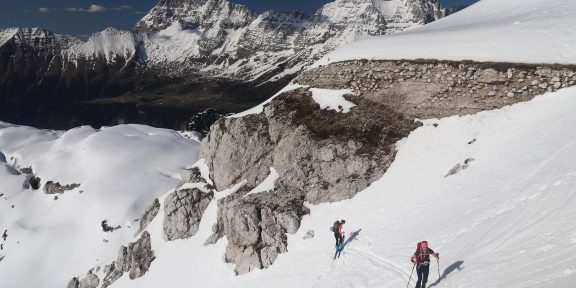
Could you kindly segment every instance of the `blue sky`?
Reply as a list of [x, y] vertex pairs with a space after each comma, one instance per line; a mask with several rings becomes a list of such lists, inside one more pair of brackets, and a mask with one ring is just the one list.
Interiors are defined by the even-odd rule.
[[[0, 12], [0, 28], [17, 27], [42, 27], [55, 32], [78, 35], [85, 35], [102, 30], [107, 27], [114, 27], [122, 29], [131, 29], [138, 20], [151, 8], [156, 4], [159, 0], [19, 0], [15, 1], [2, 1]], [[232, 2], [244, 4], [259, 12], [269, 9], [279, 11], [305, 11], [310, 14], [330, 0], [232, 0]], [[472, 3], [476, 0], [442, 0], [446, 6]]]

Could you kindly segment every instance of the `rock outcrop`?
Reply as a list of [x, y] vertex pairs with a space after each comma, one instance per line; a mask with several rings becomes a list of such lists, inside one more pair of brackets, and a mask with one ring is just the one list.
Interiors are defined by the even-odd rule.
[[198, 230], [200, 221], [205, 210], [213, 198], [213, 192], [206, 193], [196, 188], [191, 189], [186, 189], [178, 190], [168, 195], [164, 204], [164, 217], [163, 226], [164, 234], [168, 240], [185, 239], [195, 235]]
[[[152, 262], [155, 258], [151, 245], [150, 235], [146, 230], [138, 240], [128, 245], [128, 247], [122, 246], [119, 251], [117, 259], [110, 264], [105, 266], [103, 270], [104, 274], [101, 287], [106, 288], [121, 277], [122, 277], [124, 273], [128, 273], [130, 279], [135, 279], [143, 276], [148, 270]], [[82, 287], [91, 288], [96, 288], [100, 284], [100, 280], [91, 269], [84, 278], [79, 280], [77, 277], [72, 278], [67, 287], [70, 288], [78, 288]]]
[[[263, 113], [237, 118], [220, 119], [213, 127], [209, 135], [203, 140], [201, 155], [206, 161], [217, 190], [223, 190], [246, 179], [245, 189], [218, 201], [218, 223], [213, 227], [214, 233], [206, 244], [214, 243], [224, 235], [229, 240], [226, 254], [226, 261], [237, 264], [235, 270], [239, 274], [271, 266], [279, 254], [287, 251], [286, 233], [294, 233], [299, 229], [302, 216], [309, 213], [303, 202], [317, 203], [337, 201], [350, 198], [383, 175], [394, 158], [396, 142], [418, 126], [414, 120], [406, 117], [384, 105], [352, 95], [344, 96], [356, 105], [347, 114], [323, 109], [311, 98], [311, 92], [306, 89], [298, 89], [280, 95], [265, 106]], [[250, 190], [267, 177], [271, 166], [280, 174], [273, 191], [246, 195]]]
[[147, 207], [143, 215], [140, 220], [140, 225], [138, 230], [137, 233], [138, 234], [144, 231], [150, 222], [155, 218], [158, 213], [160, 209], [160, 203], [158, 199], [155, 199], [154, 202]]
[[67, 288], [97, 288], [100, 283], [100, 281], [98, 277], [90, 271], [89, 271], [85, 277], [81, 279], [79, 279], [75, 277], [71, 279], [67, 286]]
[[56, 194], [64, 194], [64, 192], [72, 190], [78, 187], [80, 187], [80, 184], [74, 183], [75, 184], [62, 185], [58, 182], [48, 181], [44, 186], [44, 193], [49, 195]]
[[[319, 105], [313, 100], [309, 91], [301, 89], [280, 95], [264, 108], [264, 113], [238, 118], [229, 118], [221, 120], [213, 126], [211, 132], [203, 141], [201, 154], [210, 168], [211, 176], [218, 190], [222, 190], [243, 179], [247, 180], [248, 186], [254, 186], [266, 177], [270, 167], [274, 167], [285, 185], [299, 190], [306, 191], [305, 200], [315, 203], [337, 201], [350, 198], [382, 175], [394, 158], [396, 142], [418, 126], [412, 119], [408, 118], [384, 105], [356, 96], [348, 95], [347, 99], [357, 105], [348, 113], [341, 113], [330, 110], [321, 110]], [[243, 153], [238, 153], [237, 147], [242, 147]]]
[[237, 193], [220, 200], [218, 204], [218, 223], [213, 227], [214, 235], [207, 241], [207, 245], [214, 243], [220, 238], [224, 236], [228, 239], [225, 260], [230, 263], [236, 263], [235, 270], [239, 275], [257, 269], [266, 268], [273, 264], [278, 255], [288, 251], [286, 234], [297, 232], [303, 215], [309, 214], [309, 210], [304, 205], [304, 193], [299, 190], [295, 191], [279, 182], [277, 188], [273, 191], [244, 196], [246, 193]]
[[200, 171], [198, 167], [191, 167], [193, 168], [183, 170], [181, 174], [181, 181], [179, 186], [180, 186], [185, 183], [206, 183], [206, 181], [202, 176]]

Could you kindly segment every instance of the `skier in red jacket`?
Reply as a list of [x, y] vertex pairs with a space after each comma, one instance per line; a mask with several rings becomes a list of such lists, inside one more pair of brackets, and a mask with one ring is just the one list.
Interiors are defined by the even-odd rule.
[[336, 222], [333, 229], [334, 231], [334, 236], [336, 240], [336, 245], [337, 249], [340, 249], [343, 244], [342, 242], [343, 242], [344, 235], [343, 226], [346, 222], [345, 220], [341, 220]]
[[415, 287], [418, 288], [425, 288], [427, 282], [429, 271], [430, 255], [434, 256], [437, 259], [439, 259], [439, 253], [434, 252], [428, 245], [427, 241], [422, 241], [417, 244], [417, 248], [415, 252], [410, 259], [413, 264], [417, 266], [417, 270], [418, 280]]

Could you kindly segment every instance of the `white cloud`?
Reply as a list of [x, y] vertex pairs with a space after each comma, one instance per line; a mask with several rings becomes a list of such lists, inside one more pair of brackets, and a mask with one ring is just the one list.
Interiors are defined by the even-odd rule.
[[132, 8], [132, 6], [126, 5], [122, 5], [114, 8], [111, 9], [118, 11], [125, 10], [131, 10]]
[[83, 12], [94, 13], [103, 12], [107, 10], [107, 8], [101, 5], [93, 4], [92, 4], [87, 8], [80, 8], [72, 7], [63, 9], [68, 12]]
[[87, 11], [87, 12], [92, 13], [102, 12], [107, 10], [107, 8], [103, 6], [95, 4], [91, 4]]
[[37, 11], [41, 13], [46, 13], [50, 12], [50, 9], [45, 7], [42, 7], [37, 10]]

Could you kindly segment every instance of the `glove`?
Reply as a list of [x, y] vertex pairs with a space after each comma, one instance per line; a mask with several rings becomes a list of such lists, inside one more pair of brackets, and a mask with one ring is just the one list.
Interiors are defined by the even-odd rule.
[[436, 256], [439, 260], [439, 253], [436, 253]]
[[416, 264], [416, 261], [414, 259], [410, 259], [413, 264]]

